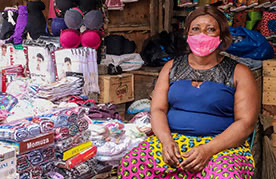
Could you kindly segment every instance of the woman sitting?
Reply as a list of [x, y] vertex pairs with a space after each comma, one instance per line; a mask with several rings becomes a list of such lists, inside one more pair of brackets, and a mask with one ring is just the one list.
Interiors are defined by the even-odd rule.
[[251, 178], [254, 171], [254, 160], [246, 139], [253, 132], [259, 111], [260, 103], [255, 80], [249, 68], [227, 57], [220, 56], [219, 52], [228, 48], [232, 41], [228, 26], [227, 20], [223, 13], [211, 6], [203, 6], [195, 10], [186, 18], [185, 27], [185, 32], [191, 53], [170, 61], [163, 67], [154, 90], [151, 109], [152, 118], [151, 122], [154, 135], [149, 137], [142, 143], [123, 158], [118, 169], [118, 178], [157, 178], [235, 178]]

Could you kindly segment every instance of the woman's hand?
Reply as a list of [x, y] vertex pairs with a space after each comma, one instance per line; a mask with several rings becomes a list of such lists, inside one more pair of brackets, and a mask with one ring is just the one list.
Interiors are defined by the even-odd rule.
[[184, 158], [184, 161], [178, 166], [180, 167], [184, 170], [194, 173], [196, 173], [202, 171], [208, 163], [208, 162], [212, 155], [212, 153], [211, 151], [207, 149], [206, 144], [205, 145], [201, 145], [196, 147], [192, 149], [188, 152], [181, 155], [182, 158]]
[[163, 142], [162, 145], [163, 150], [162, 154], [164, 162], [171, 166], [176, 165], [178, 166], [180, 164], [178, 159], [181, 158], [181, 154], [180, 156], [178, 145], [172, 140], [169, 140], [171, 141]]

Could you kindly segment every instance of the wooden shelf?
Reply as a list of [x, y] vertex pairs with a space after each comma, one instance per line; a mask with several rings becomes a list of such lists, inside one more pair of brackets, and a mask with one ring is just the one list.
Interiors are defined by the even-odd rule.
[[107, 31], [110, 32], [120, 32], [135, 31], [150, 31], [151, 29], [152, 28], [148, 25], [122, 25], [116, 26], [112, 25], [108, 25], [107, 27]]
[[173, 16], [184, 16], [184, 17], [188, 15], [189, 12], [188, 11], [180, 10], [178, 11], [174, 10], [173, 12]]

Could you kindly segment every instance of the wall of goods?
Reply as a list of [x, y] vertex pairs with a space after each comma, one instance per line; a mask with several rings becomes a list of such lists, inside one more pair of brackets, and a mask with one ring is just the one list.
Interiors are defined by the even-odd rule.
[[[233, 46], [221, 55], [229, 56], [250, 67], [254, 74], [259, 86], [260, 92], [262, 84], [261, 71], [263, 61], [273, 61], [276, 39], [276, 25], [275, 0], [253, 1], [242, 1], [173, 0], [66, 0], [46, 0], [38, 1], [11, 0], [0, 2], [0, 71], [0, 100], [0, 154], [4, 156], [5, 160], [0, 162], [3, 166], [0, 170], [0, 174], [5, 173], [6, 178], [57, 178], [61, 177], [76, 178], [107, 178], [114, 173], [122, 156], [132, 149], [131, 148], [145, 139], [147, 135], [151, 134], [150, 117], [149, 113], [152, 91], [161, 68], [169, 60], [185, 52], [186, 42], [182, 34], [186, 16], [199, 5], [209, 4], [219, 7], [227, 17], [234, 40]], [[262, 100], [268, 101], [269, 105], [274, 105], [273, 83], [268, 83], [269, 78], [264, 78], [265, 92]], [[250, 49], [244, 52], [239, 50]]]

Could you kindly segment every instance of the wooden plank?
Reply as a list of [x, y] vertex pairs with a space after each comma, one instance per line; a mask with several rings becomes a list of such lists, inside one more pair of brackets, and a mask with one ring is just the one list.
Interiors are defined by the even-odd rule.
[[150, 24], [151, 32], [151, 36], [155, 35], [158, 31], [158, 12], [157, 14], [158, 10], [158, 3], [157, 1], [159, 0], [150, 0]]
[[150, 99], [152, 95], [153, 90], [158, 77], [159, 76], [145, 75], [135, 74], [134, 77], [134, 99], [135, 101], [141, 99]]
[[125, 25], [117, 26], [113, 25], [109, 26], [108, 27], [107, 31], [110, 32], [121, 32], [136, 31], [150, 31], [151, 29], [151, 27], [147, 25], [136, 25], [132, 24], [134, 25]]
[[263, 91], [267, 91], [274, 92], [272, 91], [276, 92], [276, 77], [270, 77], [264, 76], [263, 79]]
[[264, 60], [263, 63], [263, 68], [272, 67], [276, 67], [276, 59], [272, 59], [270, 60]]
[[184, 16], [184, 17], [188, 16], [189, 12], [187, 11], [181, 10], [175, 11], [177, 10], [173, 11], [173, 16]]
[[263, 69], [263, 76], [272, 77], [276, 77], [276, 67], [270, 66], [268, 68], [268, 66], [264, 68]]
[[171, 0], [165, 0], [165, 14], [164, 25], [164, 29], [168, 32], [172, 31], [171, 30], [171, 21], [173, 13], [173, 1]]
[[263, 104], [272, 105], [276, 105], [276, 92], [273, 92], [263, 91], [263, 101], [262, 99], [263, 103]]
[[158, 78], [159, 73], [150, 72], [140, 71], [130, 71], [127, 73], [131, 73], [137, 75], [144, 75], [145, 77], [148, 76], [157, 76]]
[[158, 14], [159, 18], [159, 28], [158, 29], [159, 33], [164, 30], [163, 17], [163, 0], [159, 0], [159, 5], [158, 3], [159, 7], [158, 10], [159, 8], [159, 16]]
[[150, 4], [148, 0], [138, 0], [140, 1], [129, 3], [125, 3], [124, 10], [122, 11], [118, 11], [112, 10], [114, 11], [108, 11], [109, 21], [109, 25], [113, 25], [136, 24], [145, 24], [149, 26], [150, 26], [150, 13], [149, 15], [150, 9]]

